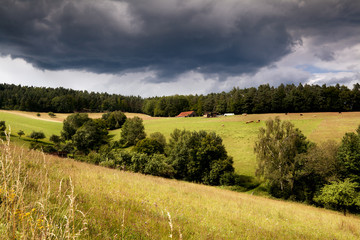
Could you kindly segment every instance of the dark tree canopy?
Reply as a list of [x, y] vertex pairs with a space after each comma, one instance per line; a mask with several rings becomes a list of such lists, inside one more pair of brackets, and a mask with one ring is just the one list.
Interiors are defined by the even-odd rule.
[[30, 135], [30, 138], [37, 140], [36, 141], [40, 139], [44, 139], [45, 138], [45, 134], [42, 132], [33, 131]]
[[169, 157], [169, 163], [175, 169], [175, 178], [196, 182], [200, 182], [211, 185], [219, 185], [222, 175], [228, 172], [234, 172], [233, 163], [232, 158], [228, 156], [221, 138], [213, 132], [208, 133], [204, 131], [195, 132], [191, 132], [183, 130], [175, 129], [171, 135], [171, 136], [167, 150], [167, 154]]
[[162, 133], [158, 132], [153, 132], [155, 133], [150, 134], [150, 139], [156, 140], [159, 143], [163, 146], [164, 149], [166, 145], [166, 139], [164, 135]]
[[342, 166], [341, 171], [342, 179], [347, 178], [360, 184], [360, 125], [355, 133], [346, 133], [342, 140], [338, 153], [337, 157], [340, 165]]
[[108, 132], [104, 123], [101, 119], [97, 119], [93, 120], [90, 120], [85, 122], [81, 127], [77, 129], [75, 134], [72, 137], [73, 142], [75, 147], [79, 150], [85, 153], [88, 153], [90, 149], [91, 150], [97, 150], [103, 145], [108, 143], [109, 141]]
[[118, 110], [126, 112], [140, 112], [143, 104], [143, 99], [136, 96], [125, 96], [113, 94], [82, 91], [78, 91], [70, 89], [60, 88], [31, 87], [9, 84], [0, 84], [0, 108], [4, 109], [41, 112], [67, 113], [80, 112], [95, 112], [114, 111]]
[[165, 153], [164, 152], [164, 146], [156, 140], [149, 138], [145, 138], [139, 141], [138, 141], [133, 150], [139, 153], [144, 153], [148, 155], [159, 154]]
[[49, 140], [55, 144], [59, 144], [61, 141], [61, 137], [57, 135], [52, 134], [54, 135], [50, 136]]
[[125, 122], [127, 118], [125, 114], [123, 112], [119, 111], [116, 111], [112, 112], [106, 113], [102, 115], [102, 119], [105, 121], [107, 128], [111, 130], [121, 128], [122, 126]]
[[339, 145], [334, 141], [327, 141], [316, 145], [312, 143], [307, 152], [302, 154], [297, 155], [296, 158], [298, 163], [294, 178], [294, 186], [292, 194], [295, 197], [294, 200], [303, 201], [310, 203], [314, 203], [313, 200], [314, 196], [319, 193], [320, 189], [326, 184], [338, 180], [340, 176], [339, 171], [340, 167], [338, 162], [336, 158]]
[[61, 132], [61, 137], [65, 140], [70, 140], [79, 128], [86, 122], [91, 120], [86, 113], [77, 113], [69, 115], [64, 121], [63, 124], [63, 129]]
[[61, 88], [51, 88], [25, 87], [7, 84], [0, 84], [0, 108], [4, 109], [43, 112], [104, 112], [108, 111], [141, 112], [154, 116], [175, 116], [184, 111], [194, 110], [199, 116], [208, 111], [216, 111], [221, 113], [232, 112], [236, 114], [243, 113], [249, 113], [309, 112], [360, 111], [360, 84], [356, 83], [352, 89], [338, 84], [334, 86], [304, 85], [300, 84], [297, 86], [293, 84], [281, 85], [277, 87], [273, 87], [268, 84], [243, 89], [235, 88], [228, 92], [212, 93], [205, 95], [180, 95], [146, 98], [131, 96], [124, 96], [113, 94], [88, 92]]
[[258, 165], [256, 172], [256, 176], [262, 176], [268, 182], [272, 192], [275, 196], [288, 198], [293, 192], [295, 177], [300, 164], [298, 155], [307, 152], [310, 143], [306, 138], [291, 122], [287, 121], [281, 122], [280, 118], [275, 118], [275, 120], [270, 120], [266, 121], [266, 128], [260, 128], [258, 138], [255, 144], [254, 150], [257, 157]]
[[348, 179], [343, 180], [345, 181], [335, 181], [330, 184], [324, 186], [321, 190], [321, 194], [315, 198], [315, 202], [316, 201], [326, 206], [330, 207], [343, 211], [344, 215], [346, 215], [347, 210], [352, 207], [360, 205], [360, 199], [359, 193], [357, 190], [359, 187], [358, 183], [352, 182]]
[[23, 130], [19, 130], [17, 133], [20, 138], [24, 135], [25, 135], [25, 132]]
[[126, 146], [131, 146], [136, 144], [137, 142], [146, 137], [146, 134], [144, 129], [143, 120], [136, 116], [135, 117], [126, 119], [126, 120], [122, 128], [121, 136], [121, 140], [125, 145]]
[[3, 134], [6, 129], [6, 126], [5, 121], [0, 121], [0, 132]]

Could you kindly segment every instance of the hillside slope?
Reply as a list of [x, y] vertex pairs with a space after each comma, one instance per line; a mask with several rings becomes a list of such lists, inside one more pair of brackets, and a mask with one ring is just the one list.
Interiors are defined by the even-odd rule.
[[161, 239], [179, 239], [360, 239], [360, 218], [352, 215], [345, 217], [340, 213], [312, 207], [296, 203], [287, 202], [233, 192], [213, 187], [200, 185], [104, 168], [74, 161], [73, 160], [47, 156], [47, 160], [50, 171], [50, 177], [55, 181], [65, 177], [71, 177], [75, 186], [78, 208], [87, 213], [89, 233], [88, 237], [92, 239]]

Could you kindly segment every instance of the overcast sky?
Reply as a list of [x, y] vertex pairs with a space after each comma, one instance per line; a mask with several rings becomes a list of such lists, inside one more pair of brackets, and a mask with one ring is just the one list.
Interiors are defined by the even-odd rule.
[[324, 84], [331, 85], [338, 83], [351, 87], [355, 83], [360, 82], [360, 0], [176, 0], [1, 0], [0, 9], [0, 82], [37, 86], [61, 87], [83, 90], [114, 93], [126, 95], [155, 96], [178, 94], [206, 94], [212, 92], [228, 91], [235, 87], [243, 88], [268, 83], [274, 87], [282, 83]]

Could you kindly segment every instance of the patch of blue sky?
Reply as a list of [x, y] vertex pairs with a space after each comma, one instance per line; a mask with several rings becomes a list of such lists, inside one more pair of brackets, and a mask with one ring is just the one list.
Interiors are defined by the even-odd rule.
[[340, 70], [334, 70], [322, 68], [317, 67], [313, 65], [308, 64], [305, 64], [301, 65], [297, 65], [296, 68], [310, 73], [333, 73], [346, 72], [350, 72], [352, 71]]

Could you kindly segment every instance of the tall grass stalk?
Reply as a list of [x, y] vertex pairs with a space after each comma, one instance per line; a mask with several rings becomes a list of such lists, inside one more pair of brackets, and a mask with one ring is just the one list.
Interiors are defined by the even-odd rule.
[[169, 212], [167, 210], [168, 219], [169, 219], [170, 233], [169, 237], [172, 239], [173, 233], [173, 226], [171, 216]]
[[77, 209], [74, 188], [70, 177], [68, 181], [60, 181], [60, 183], [52, 183], [48, 175], [48, 171], [44, 154], [40, 152], [28, 151], [15, 147], [10, 144], [10, 134], [5, 134], [5, 139], [1, 139], [0, 144], [0, 239], [75, 239], [85, 235], [87, 224], [84, 214]]

